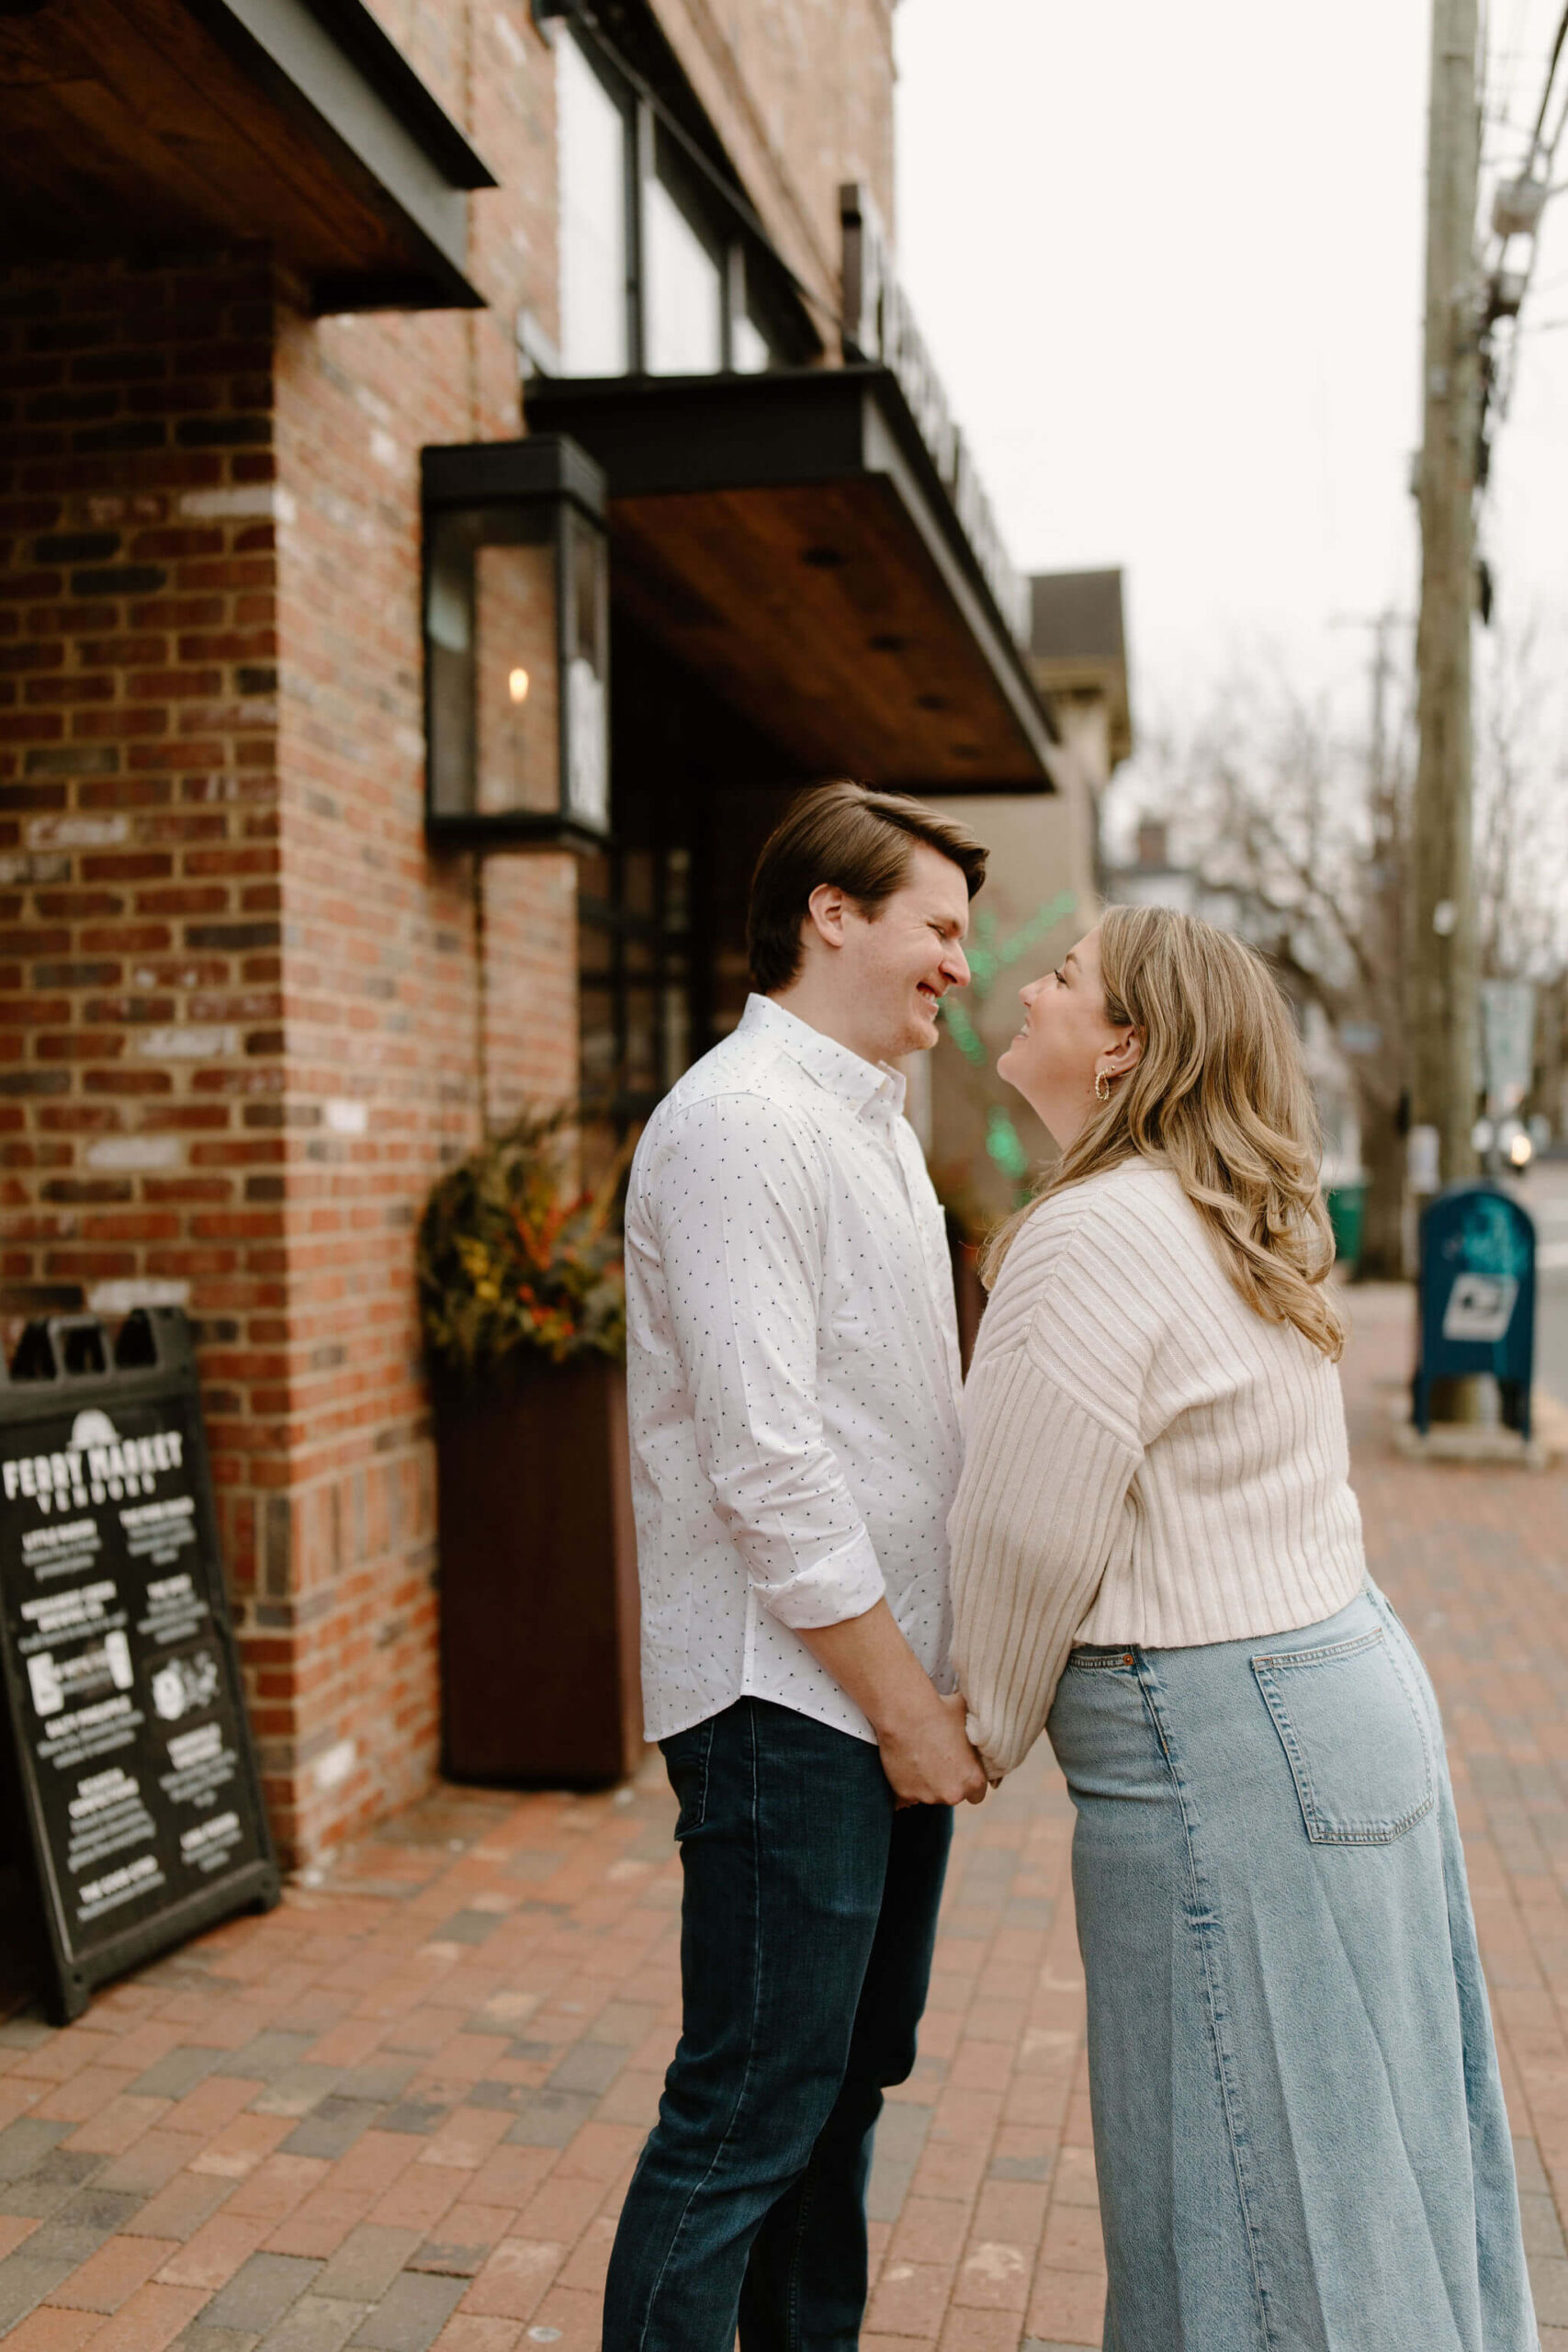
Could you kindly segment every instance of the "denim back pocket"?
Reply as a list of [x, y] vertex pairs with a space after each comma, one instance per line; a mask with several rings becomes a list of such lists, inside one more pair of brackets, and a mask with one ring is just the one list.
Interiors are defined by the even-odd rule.
[[715, 1721], [711, 1718], [660, 1742], [669, 1778], [680, 1809], [672, 1836], [678, 1841], [701, 1826], [705, 1816], [708, 1772]]
[[1393, 1843], [1433, 1809], [1437, 1781], [1428, 1735], [1407, 1679], [1381, 1628], [1331, 1646], [1253, 1657], [1252, 1668], [1281, 1741], [1296, 1787], [1308, 1838], [1316, 1844], [1369, 1845]]

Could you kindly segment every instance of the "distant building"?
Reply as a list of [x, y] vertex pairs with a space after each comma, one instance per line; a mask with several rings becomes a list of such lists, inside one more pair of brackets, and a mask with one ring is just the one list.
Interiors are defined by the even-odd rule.
[[1032, 622], [1029, 655], [1031, 673], [1048, 697], [1067, 744], [1078, 757], [1095, 791], [1102, 789], [1118, 765], [1132, 754], [1133, 734], [1121, 570], [1034, 575], [1030, 581]]
[[1174, 858], [1169, 844], [1169, 826], [1165, 820], [1145, 818], [1137, 824], [1135, 853], [1133, 862], [1106, 865], [1104, 872], [1106, 894], [1110, 902], [1165, 907], [1187, 913], [1200, 912], [1199, 900], [1203, 894], [1196, 870]]

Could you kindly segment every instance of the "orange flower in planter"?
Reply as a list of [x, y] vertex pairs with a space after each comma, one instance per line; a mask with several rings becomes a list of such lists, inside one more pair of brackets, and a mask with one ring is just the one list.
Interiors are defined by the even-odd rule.
[[558, 1364], [589, 1353], [619, 1360], [625, 1351], [625, 1283], [617, 1211], [629, 1144], [596, 1191], [585, 1193], [565, 1182], [576, 1113], [565, 1106], [550, 1114], [527, 1114], [439, 1181], [430, 1195], [418, 1234], [417, 1277], [427, 1350], [443, 1369], [471, 1374], [542, 1358]]

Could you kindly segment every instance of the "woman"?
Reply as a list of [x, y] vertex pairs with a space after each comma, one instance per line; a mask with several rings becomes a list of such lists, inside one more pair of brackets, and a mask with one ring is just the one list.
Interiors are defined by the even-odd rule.
[[956, 1659], [974, 1739], [993, 1777], [1012, 1770], [1046, 1727], [1077, 1810], [1072, 1869], [1088, 1993], [1091, 2098], [1110, 2284], [1103, 2344], [1123, 2352], [1532, 2352], [1538, 2342], [1524, 2264], [1511, 2152], [1436, 1703], [1421, 1663], [1386, 1600], [1367, 1579], [1336, 1365], [1342, 1348], [1311, 1101], [1289, 1012], [1260, 960], [1235, 938], [1166, 910], [1120, 908], [1022, 996], [1027, 1017], [998, 1068], [1040, 1114], [1063, 1153], [1035, 1201], [995, 1238], [985, 1271], [994, 1285], [966, 1393], [967, 1462], [953, 1519]]

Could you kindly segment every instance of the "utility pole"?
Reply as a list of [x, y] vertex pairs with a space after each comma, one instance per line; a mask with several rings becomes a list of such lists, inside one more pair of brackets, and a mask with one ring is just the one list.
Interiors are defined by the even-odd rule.
[[[1474, 232], [1479, 166], [1479, 112], [1476, 79], [1479, 0], [1433, 0], [1424, 366], [1424, 435], [1419, 479], [1423, 578], [1416, 650], [1419, 745], [1412, 823], [1414, 888], [1409, 956], [1413, 1129], [1435, 1129], [1439, 1177], [1448, 1182], [1472, 1175], [1477, 1041], [1476, 948], [1472, 872], [1471, 629], [1473, 597], [1473, 503], [1481, 401], [1480, 341], [1483, 321]], [[1423, 1182], [1413, 1149], [1412, 1177]]]
[[1397, 1278], [1404, 1271], [1407, 1159], [1402, 1126], [1408, 1124], [1409, 1055], [1404, 944], [1408, 927], [1407, 812], [1401, 745], [1390, 746], [1387, 705], [1394, 673], [1394, 633], [1404, 617], [1387, 609], [1372, 622], [1371, 700], [1369, 763], [1371, 850], [1361, 922], [1377, 985], [1368, 999], [1372, 1023], [1382, 1034], [1374, 1056], [1357, 1068], [1363, 1125], [1362, 1164], [1370, 1182], [1363, 1230], [1362, 1268], [1379, 1279]]

